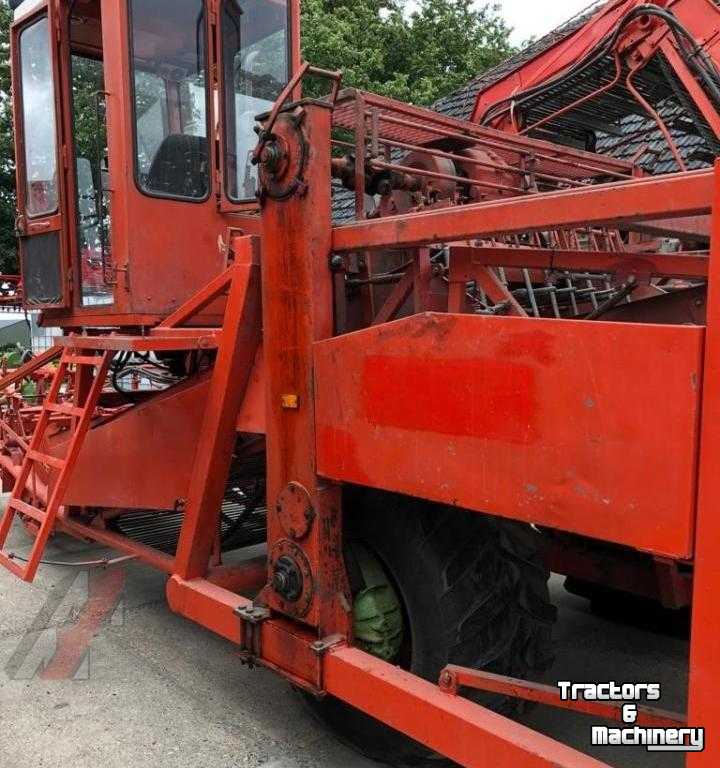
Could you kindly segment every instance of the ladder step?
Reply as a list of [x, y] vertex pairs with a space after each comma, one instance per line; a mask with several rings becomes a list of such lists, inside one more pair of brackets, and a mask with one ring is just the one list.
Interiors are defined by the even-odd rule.
[[39, 523], [43, 523], [45, 519], [45, 512], [18, 499], [10, 499], [8, 505], [14, 510], [19, 513], [29, 517]]
[[[41, 447], [53, 413], [61, 413], [80, 417], [70, 435], [66, 455], [62, 458], [47, 455], [33, 448], [27, 451], [17, 483], [26, 483], [37, 462], [56, 469], [60, 471], [45, 509], [40, 509], [12, 496], [8, 502], [7, 513], [0, 521], [0, 564], [25, 581], [30, 582], [34, 579], [49, 537], [55, 527], [58, 515], [84, 440], [90, 428], [91, 417], [97, 407], [114, 353], [106, 352], [97, 357], [83, 354], [83, 347], [78, 347], [79, 354], [63, 354], [42, 408], [40, 418], [36, 424], [31, 444], [35, 447]], [[27, 516], [41, 525], [26, 566], [22, 568], [2, 549], [16, 514]], [[95, 369], [84, 404], [80, 407], [70, 403], [62, 403], [58, 401], [68, 370], [72, 365]], [[24, 489], [18, 488], [17, 494], [22, 496]]]
[[0, 552], [0, 564], [12, 573], [19, 578], [24, 579], [25, 575], [25, 567], [10, 557], [5, 552]]
[[100, 367], [103, 363], [103, 356], [94, 356], [72, 355], [66, 354], [62, 359], [63, 362], [69, 365]]
[[54, 468], [60, 470], [64, 468], [66, 461], [58, 457], [52, 456], [33, 450], [29, 450], [27, 453], [27, 457], [31, 460]]
[[44, 405], [45, 409], [53, 413], [61, 414], [69, 416], [80, 417], [84, 416], [84, 410], [81, 408], [68, 403], [63, 403], [45, 402]]

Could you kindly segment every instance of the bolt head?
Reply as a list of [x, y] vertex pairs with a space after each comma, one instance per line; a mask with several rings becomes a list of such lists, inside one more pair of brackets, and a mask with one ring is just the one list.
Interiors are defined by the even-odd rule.
[[290, 602], [296, 602], [302, 596], [303, 590], [303, 577], [299, 567], [293, 558], [287, 555], [283, 555], [275, 564], [273, 571], [272, 582], [273, 588], [281, 597]]

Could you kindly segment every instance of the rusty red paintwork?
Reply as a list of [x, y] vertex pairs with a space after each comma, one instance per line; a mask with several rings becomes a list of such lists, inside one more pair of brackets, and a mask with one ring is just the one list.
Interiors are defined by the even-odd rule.
[[[423, 315], [316, 344], [315, 351], [318, 428], [318, 472], [331, 479], [388, 489], [616, 542], [662, 554], [685, 558], [692, 555], [697, 466], [693, 446], [697, 445], [704, 330], [697, 328], [577, 323], [547, 320], [540, 327], [531, 319]], [[645, 524], [627, 526], [629, 515]], [[648, 374], [656, 380], [653, 389], [647, 389]], [[648, 452], [648, 445], [662, 445], [662, 450]], [[661, 411], [669, 418], [654, 418]]]
[[[172, 608], [238, 644], [243, 652], [310, 690], [329, 692], [470, 767], [484, 764], [589, 767], [600, 764], [352, 648], [342, 551], [341, 482], [358, 482], [551, 526], [671, 556], [689, 558], [699, 548], [690, 719], [714, 729], [719, 719], [708, 680], [717, 677], [712, 632], [716, 578], [712, 548], [713, 430], [700, 419], [700, 400], [713, 413], [713, 311], [708, 316], [708, 346], [703, 329], [540, 319], [418, 314], [448, 308], [466, 312], [461, 277], [476, 277], [524, 316], [531, 313], [490, 267], [532, 268], [532, 278], [557, 257], [568, 267], [601, 268], [620, 276], [713, 278], [706, 254], [634, 253], [616, 230], [684, 231], [684, 241], [704, 241], [718, 178], [709, 170], [659, 179], [633, 179], [633, 164], [440, 116], [367, 93], [336, 93], [336, 104], [277, 110], [276, 130], [286, 136], [298, 176], [286, 180], [299, 194], [266, 201], [261, 219], [251, 215], [256, 206], [234, 206], [224, 197], [222, 147], [208, 161], [219, 193], [198, 204], [146, 198], [129, 174], [132, 146], [127, 6], [119, 0], [102, 0], [102, 34], [94, 46], [104, 54], [114, 207], [113, 242], [118, 277], [113, 308], [81, 308], [72, 281], [63, 279], [64, 305], [45, 318], [68, 328], [93, 326], [98, 337], [66, 344], [106, 350], [209, 352], [215, 365], [196, 384], [186, 423], [175, 433], [163, 426], [183, 412], [181, 392], [149, 401], [145, 421], [141, 408], [102, 415], [88, 440], [57, 528], [123, 550], [170, 574], [167, 597]], [[220, 498], [237, 429], [268, 434], [270, 578], [274, 552], [302, 550], [314, 581], [308, 611], [301, 615], [266, 587], [257, 616], [249, 600], [232, 591], [258, 584], [261, 565], [220, 572], [212, 564]], [[467, 164], [500, 172], [501, 183], [476, 183], [471, 203], [445, 192], [462, 176], [426, 169], [401, 184], [441, 195], [365, 220], [365, 182], [388, 165], [387, 147], [421, 147], [440, 138], [462, 146], [432, 157], [454, 162], [466, 144], [483, 148]], [[88, 503], [91, 461], [118, 461], [118, 479], [98, 503], [169, 504], [178, 493], [186, 494], [186, 514], [177, 558], [162, 554], [112, 531], [93, 527], [74, 514], [71, 501]], [[331, 126], [355, 130], [355, 145], [370, 161], [343, 168], [354, 177], [358, 222], [333, 229], [330, 222]], [[632, 3], [615, 2], [561, 50], [530, 63], [524, 74], [542, 80], [617, 23]], [[49, 230], [64, 232], [64, 275], [77, 272], [72, 226], [75, 184], [68, 161], [62, 186], [62, 215], [28, 223], [28, 237]], [[308, 490], [314, 515], [307, 531], [286, 526], [275, 505], [292, 482]], [[329, 267], [333, 253], [344, 267], [355, 258], [370, 288], [363, 292], [363, 312], [356, 312]], [[675, 2], [678, 16], [697, 29], [713, 10], [701, 0]], [[668, 46], [660, 28], [633, 28], [623, 45]], [[143, 431], [158, 428], [164, 433], [134, 455], [115, 455], [115, 441], [144, 442]], [[69, 39], [53, 35], [58, 81], [67, 84]], [[59, 88], [59, 141], [72, 151], [69, 104]], [[4, 430], [9, 448], [2, 467], [14, 477], [23, 437]], [[191, 442], [181, 479], [173, 462], [173, 438]], [[697, 84], [677, 67], [701, 111], [709, 111]], [[384, 266], [379, 249], [406, 249], [402, 262]], [[452, 243], [448, 273], [434, 260], [438, 245]], [[62, 31], [69, 4], [52, 0], [50, 10]], [[551, 232], [552, 249], [520, 236]], [[718, 749], [712, 745], [694, 764], [714, 765]], [[587, 256], [581, 254], [576, 228], [589, 229]], [[207, 25], [213, 36], [219, 4], [210, 0]], [[493, 88], [493, 97], [512, 90], [512, 77]], [[695, 498], [699, 470], [701, 511], [697, 532]], [[38, 501], [52, 493], [52, 478], [49, 487], [38, 487]], [[262, 234], [262, 259], [250, 236]], [[113, 336], [99, 330], [107, 324], [123, 328]], [[293, 60], [299, 60], [298, 36], [292, 35]], [[123, 498], [122, 484], [140, 479]], [[169, 476], [151, 488], [153, 473]], [[417, 317], [386, 324], [409, 311]], [[261, 261], [263, 306], [259, 312]]]

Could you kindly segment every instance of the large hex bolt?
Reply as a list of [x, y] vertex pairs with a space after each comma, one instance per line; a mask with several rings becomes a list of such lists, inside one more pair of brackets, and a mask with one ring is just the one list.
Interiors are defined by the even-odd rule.
[[286, 600], [290, 602], [294, 602], [298, 600], [302, 594], [303, 590], [303, 576], [297, 564], [290, 556], [284, 555], [276, 561], [274, 568], [272, 583], [275, 591]]

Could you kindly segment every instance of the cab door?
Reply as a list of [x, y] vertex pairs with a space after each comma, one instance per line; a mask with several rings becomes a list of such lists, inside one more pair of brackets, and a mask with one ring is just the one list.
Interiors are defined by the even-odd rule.
[[16, 19], [12, 28], [12, 56], [15, 103], [15, 134], [17, 177], [18, 230], [21, 266], [26, 306], [40, 309], [65, 307], [69, 305], [69, 286], [66, 253], [64, 168], [59, 114], [60, 110], [56, 14], [54, 3], [33, 4], [33, 11]]

